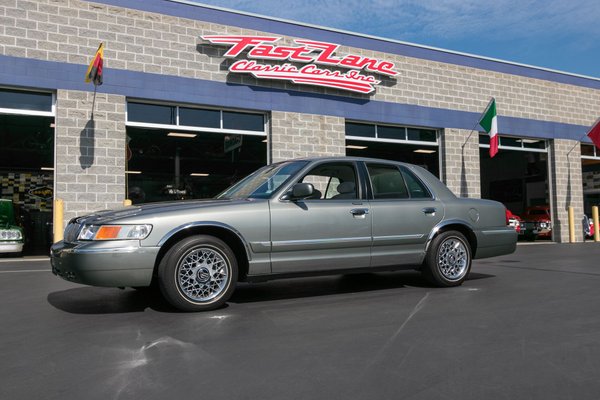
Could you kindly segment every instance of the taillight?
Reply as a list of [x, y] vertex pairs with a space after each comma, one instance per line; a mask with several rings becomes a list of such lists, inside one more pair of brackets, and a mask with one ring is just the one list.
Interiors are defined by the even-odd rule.
[[505, 213], [506, 225], [509, 225], [509, 213], [508, 209], [505, 209]]

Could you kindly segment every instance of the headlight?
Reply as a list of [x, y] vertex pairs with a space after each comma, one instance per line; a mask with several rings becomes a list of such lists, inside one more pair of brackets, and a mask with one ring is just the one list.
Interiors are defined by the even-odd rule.
[[0, 240], [21, 240], [22, 238], [22, 234], [20, 230], [14, 229], [0, 229]]
[[127, 239], [140, 240], [145, 239], [150, 233], [153, 225], [145, 224], [143, 225], [84, 225], [79, 234], [78, 240], [129, 240]]

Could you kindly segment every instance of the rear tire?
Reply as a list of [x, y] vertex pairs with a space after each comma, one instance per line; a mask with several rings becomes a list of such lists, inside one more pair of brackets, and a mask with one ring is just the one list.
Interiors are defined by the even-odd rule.
[[457, 231], [447, 231], [439, 234], [432, 241], [426, 256], [422, 272], [424, 277], [435, 286], [444, 287], [460, 286], [469, 274], [471, 268], [472, 252], [469, 243], [465, 236], [461, 233]]
[[176, 308], [183, 311], [203, 311], [212, 310], [220, 307], [229, 299], [235, 288], [238, 276], [238, 267], [235, 255], [229, 246], [221, 240], [212, 236], [204, 235], [195, 235], [182, 240], [169, 249], [161, 261], [158, 268], [158, 281], [161, 292], [167, 301]]

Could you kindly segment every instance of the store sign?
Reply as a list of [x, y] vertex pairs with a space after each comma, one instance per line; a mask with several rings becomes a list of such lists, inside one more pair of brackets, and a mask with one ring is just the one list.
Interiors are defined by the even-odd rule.
[[[270, 36], [207, 35], [200, 38], [214, 44], [231, 46], [223, 56], [230, 58], [237, 58], [242, 52], [247, 51], [247, 59], [238, 60], [229, 67], [229, 71], [233, 73], [245, 73], [253, 75], [256, 79], [267, 79], [284, 80], [299, 84], [327, 87], [367, 94], [375, 90], [374, 86], [382, 82], [373, 74], [395, 76], [399, 74], [395, 69], [395, 64], [388, 61], [351, 54], [342, 57], [334, 56], [340, 45], [317, 41], [296, 39], [295, 43], [299, 46], [278, 46], [274, 44], [282, 37]], [[267, 60], [288, 61], [307, 65], [300, 66], [287, 62], [283, 64], [271, 64]], [[349, 71], [333, 70], [322, 66], [342, 68]]]
[[28, 194], [33, 197], [39, 198], [45, 200], [52, 199], [53, 195], [53, 188], [46, 186], [41, 186], [43, 187], [39, 187], [29, 190]]

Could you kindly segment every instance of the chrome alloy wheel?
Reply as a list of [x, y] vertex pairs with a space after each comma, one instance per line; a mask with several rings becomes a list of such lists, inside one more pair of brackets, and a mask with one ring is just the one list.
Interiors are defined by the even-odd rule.
[[464, 243], [455, 237], [449, 237], [440, 245], [438, 253], [437, 261], [440, 272], [445, 278], [451, 281], [459, 280], [466, 274], [469, 263], [469, 254]]
[[178, 288], [190, 301], [202, 303], [209, 302], [218, 297], [225, 291], [228, 285], [230, 272], [227, 258], [214, 248], [203, 246], [198, 248], [195, 248], [185, 254], [180, 260], [175, 271]]

